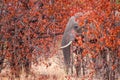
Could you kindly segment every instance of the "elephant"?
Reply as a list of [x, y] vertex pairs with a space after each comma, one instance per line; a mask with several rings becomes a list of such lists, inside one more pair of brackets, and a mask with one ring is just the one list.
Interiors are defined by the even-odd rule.
[[[63, 54], [64, 59], [65, 69], [68, 75], [69, 69], [73, 69], [72, 68], [72, 65], [73, 67], [71, 60], [72, 62], [71, 55], [71, 46], [72, 42], [75, 42], [76, 40], [76, 36], [82, 36], [82, 32], [84, 31], [85, 25], [85, 23], [83, 26], [79, 26], [78, 22], [74, 20], [77, 18], [74, 16], [70, 17], [70, 18], [67, 23], [65, 30], [63, 34], [62, 40], [61, 47]], [[71, 70], [71, 74], [72, 73], [74, 72]]]

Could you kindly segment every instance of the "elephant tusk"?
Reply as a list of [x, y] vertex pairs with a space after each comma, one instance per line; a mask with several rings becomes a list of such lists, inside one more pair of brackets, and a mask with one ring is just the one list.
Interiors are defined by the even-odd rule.
[[72, 42], [71, 40], [67, 45], [60, 47], [60, 49], [68, 47]]

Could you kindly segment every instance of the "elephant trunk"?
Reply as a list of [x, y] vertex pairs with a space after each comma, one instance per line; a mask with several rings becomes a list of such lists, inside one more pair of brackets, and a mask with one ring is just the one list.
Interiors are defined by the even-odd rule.
[[70, 63], [71, 59], [70, 56], [71, 54], [70, 49], [70, 45], [68, 45], [68, 46], [62, 49], [64, 58], [64, 63], [66, 67], [66, 72], [68, 73], [70, 67]]
[[66, 68], [66, 72], [68, 73], [70, 68], [71, 62], [71, 52], [70, 48], [73, 41], [74, 41], [74, 37], [72, 35], [72, 39], [70, 35], [67, 35], [71, 33], [69, 33], [67, 34], [66, 32], [64, 36], [63, 35], [62, 43], [62, 47], [61, 48], [63, 52], [64, 59], [64, 63]]

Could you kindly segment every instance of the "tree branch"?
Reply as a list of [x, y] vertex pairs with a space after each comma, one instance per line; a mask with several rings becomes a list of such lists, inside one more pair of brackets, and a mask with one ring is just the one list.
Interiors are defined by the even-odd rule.
[[[48, 38], [58, 36], [62, 35], [64, 33], [60, 32], [62, 33], [58, 33], [47, 35], [38, 36], [38, 38]], [[45, 34], [45, 33], [44, 32], [44, 34]], [[46, 32], [46, 34], [47, 34], [47, 33]]]

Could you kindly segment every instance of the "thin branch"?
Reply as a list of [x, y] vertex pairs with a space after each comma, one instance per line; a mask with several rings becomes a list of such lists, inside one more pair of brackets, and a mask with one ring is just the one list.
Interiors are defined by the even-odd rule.
[[[48, 35], [38, 36], [38, 38], [48, 38], [58, 36], [62, 35], [64, 33], [57, 33], [55, 34]], [[44, 34], [45, 34], [45, 33], [44, 32]]]

